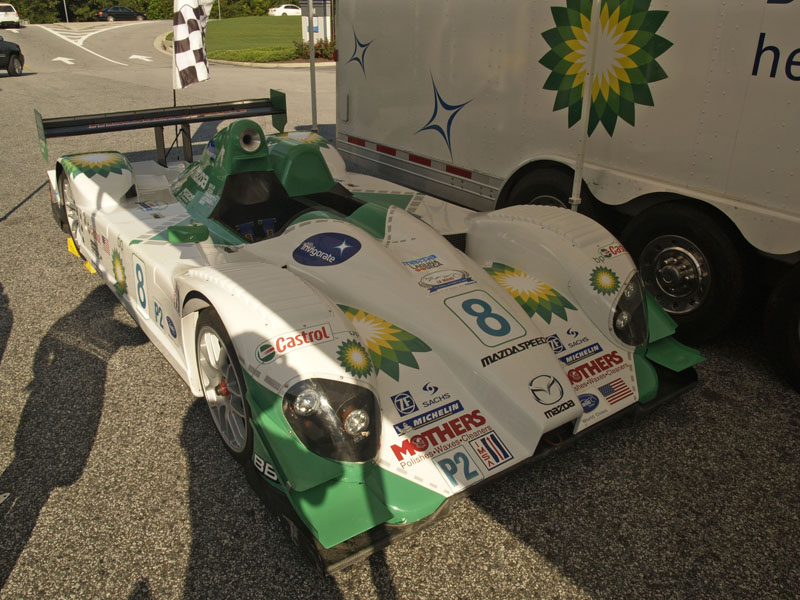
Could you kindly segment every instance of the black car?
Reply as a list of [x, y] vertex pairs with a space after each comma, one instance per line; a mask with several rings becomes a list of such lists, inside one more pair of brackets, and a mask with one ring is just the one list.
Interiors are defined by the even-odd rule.
[[96, 12], [95, 17], [96, 20], [114, 21], [121, 20], [134, 20], [141, 21], [145, 19], [145, 15], [143, 13], [135, 11], [125, 6], [113, 6], [102, 9]]
[[6, 69], [11, 76], [17, 76], [21, 74], [24, 64], [24, 57], [18, 44], [6, 41], [0, 35], [0, 69]]

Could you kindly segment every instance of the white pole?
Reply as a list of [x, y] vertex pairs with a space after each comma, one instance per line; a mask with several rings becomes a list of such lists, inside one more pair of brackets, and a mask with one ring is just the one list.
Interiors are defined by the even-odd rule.
[[315, 70], [315, 56], [314, 23], [314, 15], [313, 0], [308, 0], [309, 13], [308, 22], [309, 43], [310, 65], [311, 102], [312, 118], [312, 126], [311, 130], [318, 133], [317, 118], [316, 95]]
[[69, 21], [67, 9], [66, 0], [62, 0], [64, 8], [65, 14], [65, 19], [68, 24], [69, 22]]
[[597, 42], [599, 35], [599, 21], [601, 0], [593, 0], [590, 24], [590, 38], [588, 44], [588, 52], [585, 70], [585, 76], [583, 84], [582, 117], [583, 136], [580, 142], [580, 149], [576, 161], [572, 192], [570, 199], [571, 210], [577, 211], [581, 201], [580, 195], [586, 150], [589, 136], [589, 127], [592, 93], [594, 77]]

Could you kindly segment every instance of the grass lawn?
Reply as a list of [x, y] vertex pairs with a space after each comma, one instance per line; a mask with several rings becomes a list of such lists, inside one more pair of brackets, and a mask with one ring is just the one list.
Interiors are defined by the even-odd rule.
[[295, 16], [253, 16], [209, 21], [207, 25], [206, 42], [208, 52], [226, 51], [268, 47], [294, 47], [294, 41], [301, 41], [301, 16]]
[[253, 16], [209, 21], [207, 26], [206, 41], [208, 58], [241, 62], [271, 62], [292, 61], [296, 56], [295, 42], [301, 42], [301, 16], [272, 17], [266, 16]]

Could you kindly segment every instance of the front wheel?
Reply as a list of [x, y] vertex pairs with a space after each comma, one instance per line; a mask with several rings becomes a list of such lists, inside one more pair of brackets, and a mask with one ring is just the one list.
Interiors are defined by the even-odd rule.
[[622, 241], [637, 264], [646, 287], [678, 324], [678, 336], [691, 343], [699, 343], [711, 340], [727, 328], [740, 308], [746, 292], [745, 279], [747, 255], [734, 238], [728, 234], [718, 221], [705, 212], [681, 203], [670, 202], [647, 209], [632, 219], [622, 233]]
[[767, 349], [774, 363], [784, 374], [795, 389], [800, 393], [800, 265], [796, 265], [778, 284], [772, 292], [768, 299], [765, 312], [765, 334]]
[[250, 413], [246, 398], [246, 387], [240, 364], [230, 339], [220, 318], [214, 309], [209, 308], [201, 311], [197, 321], [196, 352], [197, 367], [205, 399], [214, 424], [221, 438], [232, 455], [240, 462], [247, 462], [252, 454], [253, 436], [250, 424]]
[[8, 69], [7, 69], [10, 76], [19, 76], [22, 72], [22, 64], [18, 56], [12, 56], [9, 60]]
[[76, 249], [81, 256], [85, 260], [82, 253], [82, 248], [84, 248], [84, 242], [78, 209], [72, 190], [68, 175], [63, 171], [58, 178], [58, 182], [59, 194], [63, 205], [66, 221], [62, 223], [62, 230], [72, 237]]

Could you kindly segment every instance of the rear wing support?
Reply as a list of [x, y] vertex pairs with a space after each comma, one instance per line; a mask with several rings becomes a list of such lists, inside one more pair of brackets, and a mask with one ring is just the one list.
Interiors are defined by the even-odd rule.
[[270, 98], [139, 110], [66, 117], [44, 118], [35, 108], [34, 110], [41, 151], [45, 161], [49, 162], [47, 142], [48, 138], [74, 136], [148, 128], [154, 128], [156, 148], [159, 163], [166, 166], [166, 150], [164, 140], [164, 126], [180, 125], [185, 159], [188, 163], [193, 160], [190, 127], [191, 123], [219, 120], [249, 118], [265, 115], [272, 115], [273, 126], [282, 133], [287, 123], [285, 94], [276, 90], [270, 90]]

